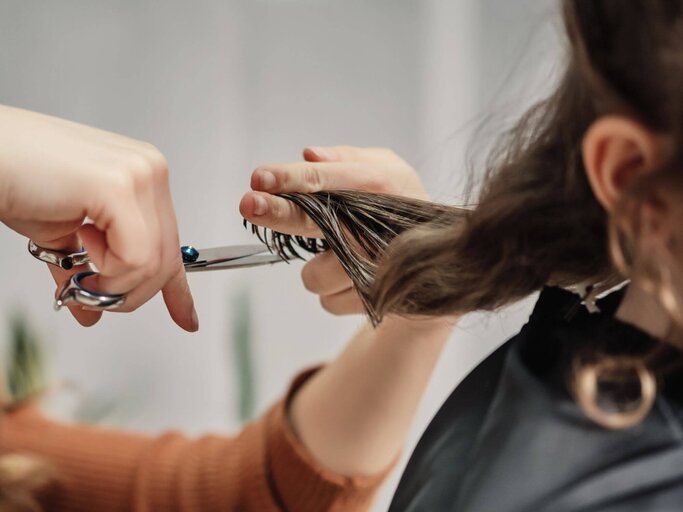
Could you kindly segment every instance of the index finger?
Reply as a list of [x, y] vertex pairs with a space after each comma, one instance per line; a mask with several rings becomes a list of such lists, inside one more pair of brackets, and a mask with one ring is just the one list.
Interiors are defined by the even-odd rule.
[[312, 162], [361, 162], [379, 164], [393, 163], [395, 165], [410, 166], [404, 160], [391, 150], [387, 148], [377, 147], [358, 147], [346, 145], [341, 146], [321, 147], [308, 147], [304, 149], [303, 154], [304, 160]]
[[357, 189], [372, 192], [381, 192], [384, 188], [387, 171], [381, 164], [369, 164], [361, 162], [299, 162], [286, 164], [266, 165], [257, 168], [253, 173], [251, 179], [251, 188], [256, 191], [268, 192], [274, 194], [292, 192], [312, 193], [324, 190]]
[[262, 192], [247, 192], [241, 200], [239, 207], [241, 215], [249, 222], [257, 226], [266, 227], [274, 231], [286, 234], [303, 236], [313, 238], [319, 238], [323, 236], [316, 223], [292, 202], [277, 196]]

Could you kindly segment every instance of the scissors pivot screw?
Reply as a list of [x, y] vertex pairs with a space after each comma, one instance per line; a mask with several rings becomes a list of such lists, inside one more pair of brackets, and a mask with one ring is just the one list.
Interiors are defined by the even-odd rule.
[[181, 253], [183, 262], [188, 263], [193, 263], [198, 259], [199, 255], [199, 251], [192, 246], [181, 246]]

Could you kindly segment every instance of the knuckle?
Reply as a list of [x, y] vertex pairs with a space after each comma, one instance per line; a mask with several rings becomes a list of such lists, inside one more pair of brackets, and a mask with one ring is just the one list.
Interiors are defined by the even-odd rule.
[[115, 258], [118, 261], [121, 268], [118, 268], [117, 274], [122, 277], [125, 273], [132, 281], [139, 281], [146, 278], [146, 270], [148, 263], [154, 258], [152, 245], [146, 240], [139, 240], [134, 247], [130, 247], [131, 241], [126, 241], [126, 247], [117, 251]]
[[323, 182], [321, 174], [318, 168], [309, 165], [303, 168], [303, 178], [304, 184], [307, 190], [311, 192], [321, 190], [322, 188]]
[[384, 180], [381, 176], [375, 173], [369, 173], [365, 181], [364, 189], [370, 192], [385, 192], [388, 190], [386, 177]]
[[138, 152], [132, 152], [127, 158], [127, 170], [136, 188], [144, 186], [151, 182], [153, 177], [153, 170], [151, 161], [145, 154]]
[[144, 276], [147, 280], [155, 277], [159, 274], [161, 267], [161, 258], [156, 254], [152, 254], [149, 259], [145, 267], [144, 272]]
[[[283, 204], [278, 200], [273, 201], [269, 201], [266, 199], [268, 206], [268, 211], [267, 215], [268, 219], [275, 222], [279, 222], [283, 220], [286, 216], [286, 212], [284, 211]], [[285, 203], [284, 207], [288, 207], [289, 205]]]
[[117, 195], [121, 194], [125, 196], [135, 195], [136, 184], [134, 176], [128, 172], [123, 173], [115, 173], [110, 176], [111, 182], [111, 190]]
[[136, 186], [141, 187], [145, 187], [160, 181], [166, 181], [168, 178], [168, 164], [163, 154], [156, 149], [145, 149], [146, 150], [133, 152], [128, 156], [127, 163], [128, 172], [132, 175]]
[[123, 268], [121, 270], [129, 273], [135, 276], [137, 276], [142, 267], [140, 260], [145, 261], [147, 258], [147, 247], [142, 247], [138, 250], [134, 251], [122, 251], [121, 255], [118, 256]]
[[155, 179], [168, 179], [168, 162], [164, 154], [152, 144], [148, 144], [146, 154], [152, 174]]
[[145, 176], [152, 173], [152, 164], [151, 160], [147, 154], [143, 152], [137, 151], [132, 151], [128, 156], [129, 168], [132, 173], [137, 176]]
[[152, 158], [164, 159], [163, 154], [159, 148], [153, 144], [148, 142], [142, 142], [141, 145], [142, 150]]

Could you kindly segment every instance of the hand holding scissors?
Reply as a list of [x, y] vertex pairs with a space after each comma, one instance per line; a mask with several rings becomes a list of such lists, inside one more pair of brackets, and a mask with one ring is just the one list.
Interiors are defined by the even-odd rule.
[[[0, 221], [40, 246], [66, 252], [85, 246], [99, 273], [86, 281], [94, 289], [110, 292], [127, 291], [127, 300], [118, 311], [133, 311], [161, 291], [170, 315], [177, 324], [187, 331], [197, 331], [198, 322], [179, 252], [178, 230], [169, 184], [168, 165], [162, 153], [151, 144], [53, 117], [0, 105]], [[103, 313], [77, 307], [69, 308], [81, 325], [93, 325]], [[58, 286], [70, 277], [73, 272], [50, 264], [50, 270]]]
[[[241, 268], [272, 264], [285, 260], [281, 257], [271, 253], [265, 245], [259, 244], [217, 247], [206, 249], [197, 249], [191, 246], [184, 246], [180, 248], [181, 255], [185, 272], [197, 272]], [[89, 308], [107, 310], [119, 308], [125, 303], [126, 295], [96, 292], [86, 287], [83, 281], [87, 278], [98, 274], [92, 271], [85, 271], [73, 274], [70, 279], [59, 288], [55, 302], [55, 309], [59, 310], [63, 306], [73, 302]], [[36, 258], [48, 264], [68, 270], [74, 267], [91, 263], [88, 254], [85, 250], [74, 253], [65, 253], [44, 248], [29, 240], [28, 250]]]

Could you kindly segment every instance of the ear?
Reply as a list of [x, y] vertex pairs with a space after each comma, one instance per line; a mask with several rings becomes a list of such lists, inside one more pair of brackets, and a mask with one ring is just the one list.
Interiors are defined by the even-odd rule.
[[612, 211], [625, 189], [637, 178], [656, 169], [664, 157], [662, 140], [644, 126], [628, 118], [619, 116], [604, 116], [595, 121], [589, 128], [583, 140], [582, 149], [584, 164], [590, 184], [597, 199], [607, 211]]

